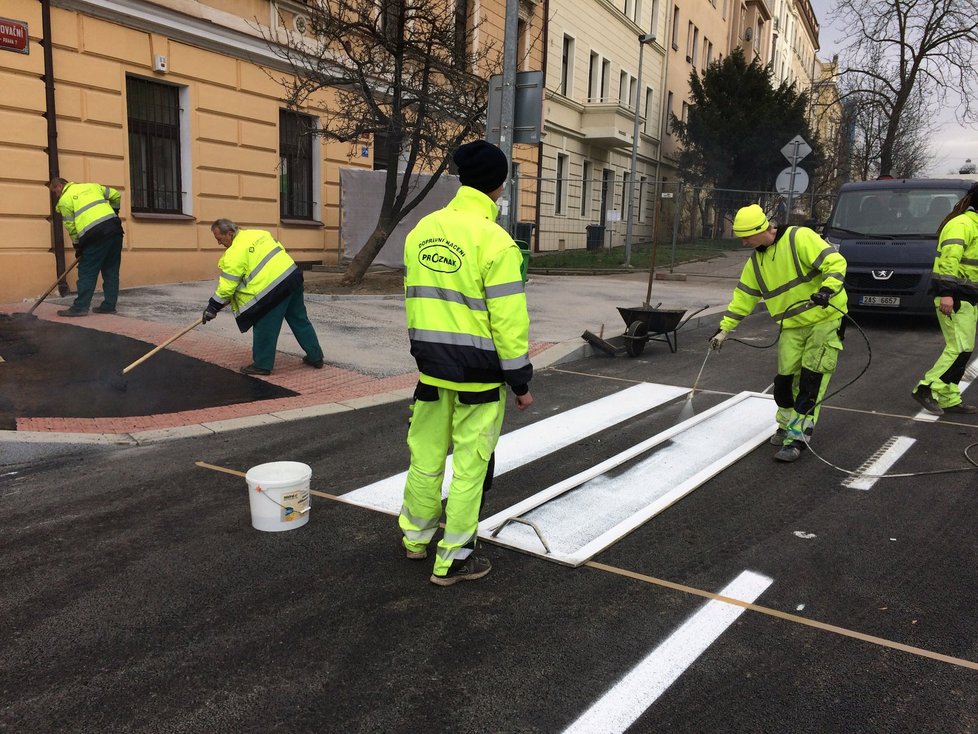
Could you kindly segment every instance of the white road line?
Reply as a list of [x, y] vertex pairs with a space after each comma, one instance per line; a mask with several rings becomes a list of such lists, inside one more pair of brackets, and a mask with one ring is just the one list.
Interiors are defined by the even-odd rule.
[[[682, 673], [745, 611], [743, 607], [711, 599], [626, 675], [565, 730], [565, 734], [611, 734], [624, 731], [633, 724]], [[744, 571], [718, 594], [752, 604], [773, 583], [772, 579], [750, 571]]]
[[871, 457], [851, 476], [842, 481], [842, 485], [853, 489], [868, 490], [878, 481], [878, 476], [872, 476], [885, 474], [916, 441], [916, 439], [902, 436], [894, 436], [887, 440], [879, 450]]
[[[688, 393], [690, 388], [686, 388], [650, 383], [640, 383], [616, 393], [539, 421], [500, 437], [496, 450], [495, 476], [498, 476], [579, 441], [589, 436]], [[387, 512], [398, 513], [402, 505], [406, 471], [348, 492], [338, 497], [341, 501]], [[447, 496], [447, 490], [452, 478], [452, 456], [447, 459], [442, 495]]]

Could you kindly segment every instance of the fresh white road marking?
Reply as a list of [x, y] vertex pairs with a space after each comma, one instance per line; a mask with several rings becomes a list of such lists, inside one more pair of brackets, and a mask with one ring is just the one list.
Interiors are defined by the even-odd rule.
[[894, 436], [887, 440], [879, 450], [858, 469], [854, 474], [842, 481], [842, 485], [853, 489], [868, 490], [875, 484], [880, 475], [885, 474], [916, 441], [916, 439], [902, 436]]
[[[494, 476], [498, 476], [579, 441], [589, 436], [677, 398], [689, 392], [688, 388], [649, 383], [640, 383], [613, 394], [555, 415], [501, 436], [497, 444]], [[353, 504], [395, 514], [401, 509], [407, 471], [342, 494], [338, 499]], [[452, 478], [452, 457], [448, 456], [443, 484], [443, 496], [447, 496], [448, 487]]]
[[[685, 670], [745, 611], [743, 607], [717, 600], [710, 600], [617, 683], [566, 729], [565, 733], [584, 734], [625, 732]], [[751, 604], [773, 583], [772, 579], [750, 571], [744, 571], [718, 594]]]

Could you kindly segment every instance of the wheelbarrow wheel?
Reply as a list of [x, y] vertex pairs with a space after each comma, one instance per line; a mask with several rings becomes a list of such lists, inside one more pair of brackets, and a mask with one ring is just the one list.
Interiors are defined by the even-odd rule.
[[632, 357], [638, 357], [643, 351], [648, 339], [648, 325], [642, 321], [634, 321], [627, 326], [625, 337], [625, 345], [627, 354]]

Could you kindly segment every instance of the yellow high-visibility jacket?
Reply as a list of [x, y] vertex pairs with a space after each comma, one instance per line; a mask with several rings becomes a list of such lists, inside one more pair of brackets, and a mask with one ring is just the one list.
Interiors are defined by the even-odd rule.
[[937, 296], [952, 296], [974, 303], [978, 300], [978, 214], [972, 208], [951, 219], [940, 231], [931, 284], [931, 289]]
[[495, 222], [499, 209], [489, 197], [476, 189], [463, 185], [448, 206], [423, 218], [407, 236], [404, 249], [405, 277], [405, 305], [412, 354], [417, 362], [422, 383], [466, 392], [482, 392], [508, 383], [517, 394], [525, 394], [533, 371], [529, 358], [529, 318], [521, 270], [522, 254], [510, 235]]
[[87, 245], [109, 236], [119, 235], [123, 232], [119, 215], [121, 200], [120, 194], [116, 189], [93, 183], [76, 183], [70, 182], [65, 185], [56, 207], [76, 249], [81, 250]]
[[[722, 331], [732, 331], [754, 308], [762, 297], [770, 315], [785, 328], [795, 328], [840, 318], [840, 312], [847, 313], [847, 295], [843, 286], [847, 264], [843, 256], [811, 229], [793, 226], [778, 232], [776, 241], [762, 251], [756, 249], [745, 265], [726, 313], [720, 323]], [[809, 300], [811, 295], [825, 286], [834, 291], [829, 303], [836, 308], [818, 306]]]
[[275, 240], [269, 232], [261, 230], [239, 230], [219, 262], [220, 275], [215, 293], [209, 302], [209, 307], [216, 311], [230, 303], [240, 330], [244, 333], [262, 316], [279, 303], [293, 290], [302, 284], [301, 272], [282, 244]]

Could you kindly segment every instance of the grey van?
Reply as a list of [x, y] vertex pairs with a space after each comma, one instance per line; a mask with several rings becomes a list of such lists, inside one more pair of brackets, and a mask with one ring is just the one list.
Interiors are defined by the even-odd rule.
[[889, 179], [843, 184], [823, 233], [826, 240], [835, 246], [846, 259], [848, 264], [845, 282], [850, 309], [855, 311], [894, 312], [919, 315], [934, 313], [933, 294], [928, 293], [936, 251], [938, 227], [954, 205], [975, 182], [955, 179]]

